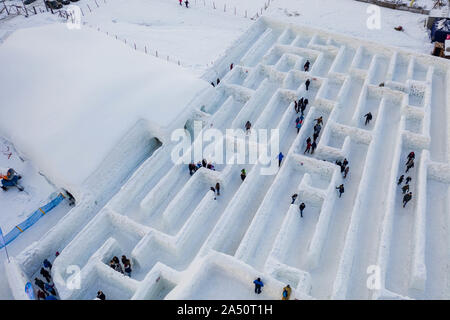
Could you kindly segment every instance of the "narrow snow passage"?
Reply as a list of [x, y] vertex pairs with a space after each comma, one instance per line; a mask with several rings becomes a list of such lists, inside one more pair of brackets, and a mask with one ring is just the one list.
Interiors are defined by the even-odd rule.
[[[417, 171], [420, 166], [421, 159], [419, 151], [408, 148], [403, 148], [398, 166], [399, 175], [404, 175], [405, 179], [410, 176], [412, 179], [409, 183], [409, 192], [412, 192], [413, 198], [403, 208], [403, 198], [404, 194], [401, 188], [405, 186], [405, 181], [397, 187], [395, 195], [395, 208], [393, 214], [394, 219], [391, 243], [390, 263], [388, 265], [386, 283], [386, 288], [391, 291], [408, 297], [408, 290], [410, 283], [410, 272], [405, 272], [405, 270], [411, 270], [411, 266], [413, 255], [414, 221], [416, 214], [416, 206], [419, 192], [423, 192], [417, 186]], [[407, 156], [412, 151], [414, 151], [416, 155], [414, 162], [415, 166], [406, 173], [406, 166]]]
[[[400, 105], [396, 102], [383, 98], [382, 106], [376, 126], [374, 130], [375, 134], [371, 143], [367, 157], [370, 162], [366, 162], [365, 177], [366, 189], [360, 189], [358, 196], [362, 210], [352, 216], [352, 226], [350, 231], [352, 235], [346, 239], [346, 245], [351, 246], [355, 249], [349, 259], [352, 259], [351, 270], [352, 275], [348, 290], [349, 295], [348, 298], [369, 298], [369, 292], [366, 285], [367, 275], [367, 268], [371, 265], [376, 264], [378, 244], [380, 236], [380, 230], [384, 213], [386, 209], [386, 191], [393, 178], [390, 174], [395, 146], [394, 142], [399, 135]], [[342, 270], [347, 273], [350, 270]], [[386, 141], [391, 141], [391, 143], [386, 143]], [[357, 242], [352, 244], [353, 240]], [[344, 262], [346, 258], [344, 255]]]
[[426, 295], [432, 299], [450, 299], [450, 245], [449, 230], [450, 222], [448, 213], [450, 209], [449, 189], [449, 185], [428, 178], [427, 183], [427, 210], [428, 216], [426, 232], [426, 256], [427, 276]]
[[431, 160], [434, 161], [445, 162], [447, 160], [447, 142], [449, 137], [447, 137], [447, 129], [449, 125], [447, 122], [448, 117], [447, 116], [449, 111], [447, 109], [446, 92], [447, 88], [446, 84], [448, 80], [446, 76], [435, 69], [433, 73], [432, 84], [431, 118], [430, 131], [431, 139], [430, 152]]
[[350, 222], [353, 206], [360, 187], [361, 178], [366, 160], [368, 145], [357, 143], [350, 139], [350, 145], [348, 159], [351, 170], [347, 178], [344, 182], [345, 192], [342, 197], [337, 199], [334, 204], [328, 233], [324, 246], [319, 265], [316, 269], [305, 268], [310, 272], [312, 279], [312, 288], [311, 295], [319, 299], [330, 299], [333, 284], [336, 274], [346, 235]]

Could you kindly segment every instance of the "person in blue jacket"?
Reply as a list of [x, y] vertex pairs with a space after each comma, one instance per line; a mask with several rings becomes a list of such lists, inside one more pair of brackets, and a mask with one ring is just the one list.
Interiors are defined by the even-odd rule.
[[279, 163], [279, 167], [281, 166], [282, 158], [283, 160], [284, 156], [281, 151], [278, 156]]
[[51, 269], [52, 267], [52, 266], [51, 262], [47, 259], [46, 258], [43, 262], [44, 267], [48, 269]]
[[264, 285], [260, 278], [258, 278], [252, 282], [255, 284], [255, 292], [256, 294], [260, 294], [261, 293], [261, 289]]

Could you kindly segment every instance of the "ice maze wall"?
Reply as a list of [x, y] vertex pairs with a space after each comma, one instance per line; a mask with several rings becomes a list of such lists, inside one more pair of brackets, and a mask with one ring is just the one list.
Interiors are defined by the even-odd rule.
[[[249, 119], [253, 129], [278, 129], [279, 139], [270, 138], [270, 146], [277, 142], [285, 157], [281, 166], [274, 174], [260, 174], [268, 166], [260, 162], [238, 165], [233, 163], [217, 164], [215, 171], [202, 168], [190, 177], [186, 163], [172, 163], [170, 156], [174, 143], [169, 141], [144, 161], [111, 199], [97, 209], [91, 221], [68, 242], [55, 260], [52, 272], [61, 299], [93, 299], [99, 289], [110, 299], [280, 299], [283, 287], [288, 283], [293, 288], [292, 299], [450, 299], [449, 185], [450, 181], [449, 70], [448, 61], [308, 28], [286, 24], [262, 17], [202, 76], [208, 83], [220, 77], [221, 83], [198, 99], [185, 130], [191, 132], [194, 119], [201, 122], [201, 133], [195, 137], [191, 146], [196, 161], [212, 157], [211, 146], [203, 145], [203, 154], [195, 154], [195, 150], [202, 149], [202, 137], [211, 127], [225, 133], [226, 129], [241, 130]], [[416, 152], [415, 165], [406, 175], [413, 177], [409, 186], [414, 198], [402, 208], [403, 194], [396, 181], [405, 171], [406, 157], [410, 151]], [[32, 256], [24, 254], [15, 258], [16, 267], [30, 276], [36, 271], [45, 254]], [[133, 272], [131, 277], [124, 276], [107, 266], [111, 257], [124, 254], [132, 260]], [[317, 117], [324, 117], [315, 154], [303, 153]], [[309, 98], [303, 125], [298, 133], [295, 127], [294, 99]], [[226, 135], [212, 145], [220, 147], [242, 143], [249, 147], [259, 147], [245, 138], [240, 141]], [[80, 266], [81, 286], [76, 289], [70, 288], [68, 268], [72, 265]], [[265, 284], [262, 295], [254, 296], [252, 281], [260, 276]], [[349, 160], [350, 174], [344, 179], [335, 160]], [[218, 181], [221, 185], [221, 195], [215, 200], [211, 188]], [[363, 115], [372, 112], [373, 120], [365, 126]], [[301, 219], [298, 206], [301, 201], [307, 205]], [[335, 186], [345, 185], [345, 192], [340, 198]], [[75, 208], [82, 215], [90, 209], [86, 205]], [[311, 62], [310, 71], [304, 72], [303, 66], [307, 59]], [[241, 182], [240, 172], [245, 167], [247, 178]], [[308, 92], [304, 84], [307, 79], [312, 80]], [[291, 205], [291, 196], [298, 193], [297, 201]], [[53, 230], [47, 237], [51, 239], [60, 230]]]

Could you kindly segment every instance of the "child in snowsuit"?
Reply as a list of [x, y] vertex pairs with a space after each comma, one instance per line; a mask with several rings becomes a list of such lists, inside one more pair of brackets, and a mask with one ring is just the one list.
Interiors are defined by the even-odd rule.
[[256, 294], [260, 294], [261, 293], [261, 289], [264, 285], [260, 278], [258, 278], [252, 282], [255, 284], [255, 292]]

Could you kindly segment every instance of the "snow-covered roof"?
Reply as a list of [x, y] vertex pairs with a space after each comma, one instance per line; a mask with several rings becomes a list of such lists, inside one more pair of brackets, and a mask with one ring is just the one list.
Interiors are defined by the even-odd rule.
[[46, 174], [55, 181], [68, 185], [80, 185], [96, 168], [121, 137], [140, 119], [149, 120], [149, 126], [156, 136], [164, 138], [178, 121], [191, 100], [211, 85], [197, 78], [178, 66], [134, 50], [113, 38], [85, 27], [78, 30], [69, 30], [63, 23], [45, 26], [18, 30], [0, 46], [0, 86], [2, 90], [0, 114], [0, 133], [12, 141], [20, 152], [29, 158]]

